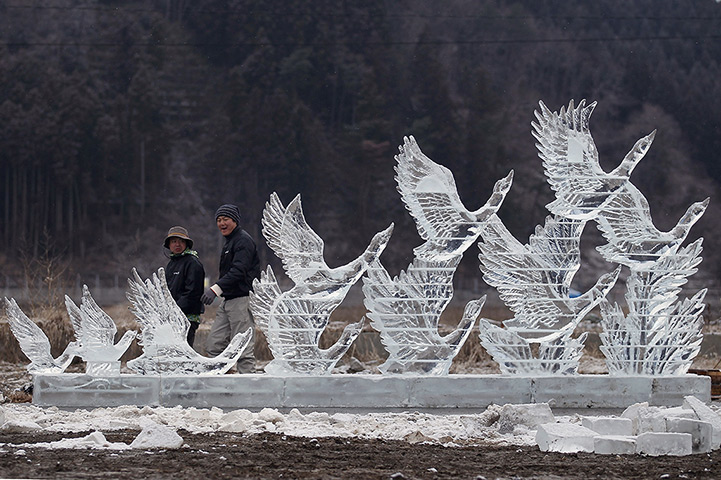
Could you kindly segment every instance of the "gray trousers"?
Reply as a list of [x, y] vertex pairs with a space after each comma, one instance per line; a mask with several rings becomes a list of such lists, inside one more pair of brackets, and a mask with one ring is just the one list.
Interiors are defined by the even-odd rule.
[[222, 301], [218, 309], [206, 342], [206, 351], [208, 356], [213, 357], [219, 355], [226, 348], [230, 341], [236, 334], [251, 329], [251, 341], [241, 354], [236, 366], [238, 373], [255, 373], [254, 343], [255, 325], [249, 307], [249, 297], [245, 296]]

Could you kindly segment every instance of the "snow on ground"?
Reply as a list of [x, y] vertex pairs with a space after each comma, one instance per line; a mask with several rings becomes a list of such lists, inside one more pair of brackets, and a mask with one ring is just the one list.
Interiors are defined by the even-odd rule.
[[[22, 445], [21, 448], [95, 448], [120, 450], [130, 448], [178, 448], [183, 444], [182, 436], [220, 431], [248, 435], [267, 432], [285, 435], [310, 438], [330, 437], [399, 440], [414, 443], [428, 443], [449, 446], [536, 446], [536, 432], [540, 424], [551, 422], [579, 425], [593, 415], [593, 410], [579, 414], [553, 416], [549, 407], [544, 404], [522, 406], [514, 405], [491, 405], [482, 412], [471, 414], [436, 414], [416, 412], [390, 413], [335, 413], [317, 412], [301, 413], [297, 408], [285, 413], [268, 408], [255, 413], [244, 409], [224, 411], [218, 408], [149, 407], [127, 406], [86, 410], [63, 410], [56, 407], [43, 408], [29, 404], [2, 404], [0, 408], [0, 432], [94, 432], [82, 438], [70, 438], [55, 442]], [[137, 429], [141, 433], [130, 445], [107, 442], [102, 432]], [[710, 406], [718, 415], [721, 410], [721, 405], [715, 403]], [[0, 444], [0, 452], [5, 444]]]
[[[535, 429], [519, 424], [506, 433], [499, 433], [498, 421], [502, 407], [493, 405], [479, 414], [448, 415], [413, 412], [395, 413], [331, 413], [319, 412], [301, 413], [297, 408], [285, 413], [267, 408], [257, 412], [242, 409], [225, 411], [218, 408], [148, 407], [127, 406], [69, 411], [53, 407], [43, 408], [28, 404], [5, 404], [0, 407], [5, 422], [0, 428], [0, 432], [78, 432], [91, 431], [106, 432], [116, 430], [142, 430], [154, 425], [165, 426], [185, 434], [209, 433], [217, 431], [250, 434], [267, 432], [293, 436], [313, 438], [328, 437], [404, 440], [413, 443], [426, 442], [451, 446], [464, 445], [535, 445]], [[97, 447], [103, 443], [96, 438], [78, 443], [77, 448]], [[67, 444], [59, 443], [54, 448], [67, 448]]]

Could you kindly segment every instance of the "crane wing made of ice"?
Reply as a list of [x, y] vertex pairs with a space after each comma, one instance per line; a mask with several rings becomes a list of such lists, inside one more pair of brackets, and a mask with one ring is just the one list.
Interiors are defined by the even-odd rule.
[[449, 258], [464, 252], [478, 237], [481, 224], [499, 209], [512, 184], [513, 170], [504, 178], [496, 182], [493, 192], [486, 204], [476, 211], [469, 211], [461, 202], [453, 176], [450, 170], [427, 157], [420, 149], [414, 137], [404, 137], [404, 144], [399, 147], [400, 153], [396, 157], [397, 164], [395, 168], [397, 188], [406, 207], [415, 221], [418, 233], [426, 242], [414, 250], [415, 256], [430, 260], [437, 260], [442, 256]]

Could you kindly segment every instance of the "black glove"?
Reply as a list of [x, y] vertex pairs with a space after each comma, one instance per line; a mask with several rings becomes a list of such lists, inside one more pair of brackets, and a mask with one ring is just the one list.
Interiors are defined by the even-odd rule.
[[203, 294], [200, 299], [203, 304], [208, 305], [212, 304], [216, 297], [216, 296], [215, 292], [211, 289], [209, 288]]

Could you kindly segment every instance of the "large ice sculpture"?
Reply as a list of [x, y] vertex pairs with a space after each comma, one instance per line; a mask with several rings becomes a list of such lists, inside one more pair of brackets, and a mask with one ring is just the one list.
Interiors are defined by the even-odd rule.
[[5, 299], [7, 314], [11, 330], [18, 341], [21, 349], [31, 362], [26, 368], [31, 374], [53, 374], [62, 373], [70, 364], [76, 355], [78, 348], [76, 342], [69, 343], [62, 354], [57, 358], [53, 358], [51, 354], [51, 346], [47, 336], [19, 307], [14, 299]]
[[534, 135], [538, 140], [539, 155], [543, 161], [549, 183], [555, 191], [556, 200], [549, 205], [550, 210], [569, 217], [594, 219], [608, 244], [596, 248], [607, 261], [625, 265], [630, 269], [626, 297], [629, 313], [625, 315], [620, 307], [604, 300], [601, 304], [603, 332], [601, 349], [607, 357], [607, 365], [611, 374], [684, 374], [700, 348], [704, 290], [677, 304], [680, 288], [701, 260], [701, 239], [680, 250], [691, 228], [705, 212], [709, 199], [692, 204], [673, 229], [667, 232], [659, 231], [653, 223], [648, 202], [644, 196], [631, 182], [629, 177], [633, 169], [650, 148], [656, 132], [640, 139], [615, 170], [608, 174], [600, 168], [596, 149], [587, 124], [596, 102], [586, 108], [583, 100], [576, 109], [572, 100], [567, 109], [563, 108], [558, 113], [549, 111], [541, 101], [541, 112], [535, 112], [539, 123], [534, 123]]
[[286, 273], [295, 284], [290, 290], [282, 291], [270, 266], [262, 272], [260, 280], [255, 280], [250, 297], [251, 310], [258, 325], [265, 335], [274, 358], [265, 368], [265, 372], [276, 375], [328, 375], [361, 331], [363, 320], [346, 326], [337, 342], [327, 350], [319, 347], [320, 336], [328, 324], [330, 315], [343, 300], [353, 284], [358, 281], [371, 263], [380, 256], [391, 236], [393, 225], [375, 235], [363, 254], [346, 265], [331, 269], [323, 258], [324, 242], [308, 225], [304, 217], [299, 194], [285, 208], [276, 193], [272, 193], [263, 214], [263, 232], [268, 244], [282, 261]]
[[223, 352], [214, 358], [204, 357], [191, 348], [187, 341], [189, 322], [186, 316], [174, 300], [167, 286], [164, 269], [160, 269], [144, 282], [133, 268], [133, 279], [128, 280], [130, 290], [126, 296], [131, 304], [131, 309], [141, 327], [140, 344], [143, 348], [143, 355], [127, 362], [127, 367], [138, 373], [146, 375], [203, 375], [224, 374], [233, 366], [250, 341], [252, 333], [249, 329], [234, 336]]
[[442, 337], [438, 330], [440, 317], [453, 296], [452, 279], [462, 255], [457, 255], [446, 260], [430, 261], [416, 258], [406, 271], [401, 271], [399, 276], [392, 279], [379, 260], [372, 263], [363, 279], [364, 302], [372, 325], [380, 334], [381, 341], [390, 355], [378, 369], [383, 373], [447, 375], [452, 362], [469, 336], [485, 301], [485, 296], [478, 300], [472, 300], [467, 303], [463, 316], [455, 330]]
[[490, 216], [498, 211], [512, 183], [513, 170], [505, 178], [496, 182], [493, 193], [484, 206], [474, 211], [467, 210], [460, 200], [454, 178], [450, 170], [434, 162], [422, 152], [414, 138], [404, 136], [404, 145], [399, 148], [400, 154], [396, 156], [397, 164], [395, 168], [397, 185], [403, 201], [416, 223], [419, 234], [426, 242], [414, 250], [415, 257], [432, 261], [448, 259], [461, 254], [478, 239], [483, 224]]
[[136, 337], [137, 331], [127, 331], [116, 345], [114, 341], [117, 328], [111, 317], [99, 307], [91, 295], [87, 285], [83, 285], [82, 304], [78, 307], [69, 296], [65, 295], [65, 303], [72, 324], [79, 349], [76, 353], [86, 362], [86, 373], [95, 376], [103, 376], [120, 375], [120, 358], [125, 352]]
[[[549, 216], [543, 227], [538, 226], [526, 245], [522, 245], [507, 229], [499, 218], [494, 215], [483, 228], [479, 259], [484, 281], [498, 290], [500, 297], [514, 314], [513, 318], [503, 322], [505, 328], [501, 328], [487, 319], [481, 319], [479, 327], [481, 343], [497, 362], [504, 373], [556, 374], [576, 374], [587, 332], [575, 339], [571, 337], [579, 321], [606, 296], [617, 280], [621, 268], [601, 276], [593, 287], [584, 294], [574, 297], [570, 295], [571, 282], [580, 265], [580, 237], [586, 221]], [[533, 344], [539, 345], [535, 356]]]
[[390, 355], [379, 368], [384, 373], [397, 373], [447, 375], [454, 358], [467, 339], [485, 301], [485, 297], [468, 302], [457, 328], [445, 336], [441, 336], [438, 329], [440, 317], [453, 297], [453, 277], [464, 252], [477, 240], [484, 223], [501, 205], [512, 183], [513, 172], [496, 182], [493, 193], [484, 206], [473, 212], [467, 210], [460, 199], [452, 172], [445, 167], [434, 162], [421, 151], [413, 136], [406, 137], [396, 156], [396, 182], [403, 201], [416, 223], [419, 234], [426, 242], [414, 250], [415, 257], [411, 265], [398, 276], [392, 279], [379, 260], [369, 268], [364, 279], [364, 300], [372, 326], [380, 332], [381, 340]]

